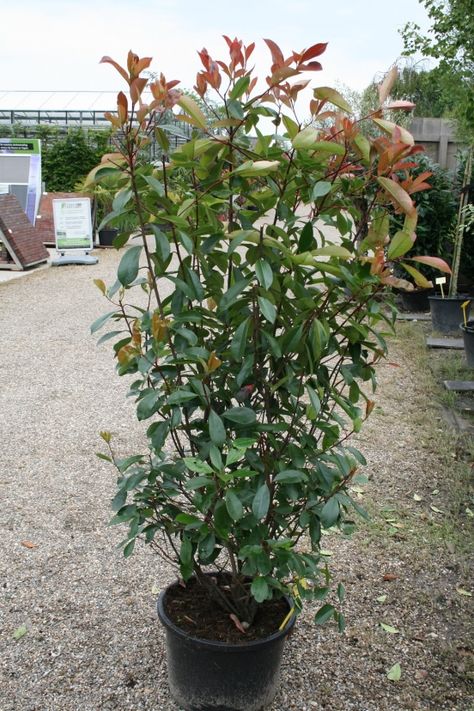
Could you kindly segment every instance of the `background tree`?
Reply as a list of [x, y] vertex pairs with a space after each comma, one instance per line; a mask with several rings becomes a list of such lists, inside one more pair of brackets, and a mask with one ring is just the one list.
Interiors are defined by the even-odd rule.
[[470, 143], [474, 141], [474, 0], [419, 0], [426, 10], [432, 25], [427, 34], [423, 34], [420, 27], [415, 23], [409, 21], [401, 31], [404, 44], [404, 54], [409, 57], [420, 52], [422, 56], [440, 60], [435, 75], [452, 100], [452, 114], [457, 122], [461, 138]]

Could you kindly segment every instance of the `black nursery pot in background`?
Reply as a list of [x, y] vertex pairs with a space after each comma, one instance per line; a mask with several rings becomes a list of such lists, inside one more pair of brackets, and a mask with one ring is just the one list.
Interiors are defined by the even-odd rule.
[[118, 236], [118, 229], [112, 228], [101, 229], [98, 233], [99, 239], [99, 245], [103, 247], [112, 247], [114, 239]]
[[400, 303], [402, 310], [409, 312], [422, 313], [430, 310], [429, 297], [430, 296], [434, 295], [434, 289], [430, 288], [431, 289], [416, 289], [412, 291], [399, 291]]
[[474, 320], [470, 320], [465, 324], [461, 324], [459, 327], [463, 333], [464, 345], [466, 360], [468, 366], [474, 368]]
[[279, 674], [285, 639], [293, 627], [295, 620], [294, 615], [282, 631], [278, 631], [266, 638], [241, 644], [229, 644], [222, 642], [204, 640], [193, 637], [174, 624], [166, 612], [166, 600], [167, 588], [160, 594], [157, 605], [159, 617], [166, 631], [168, 678], [171, 695], [180, 706], [188, 711], [260, 711], [270, 705], [278, 690]]
[[432, 319], [432, 323], [433, 331], [448, 334], [458, 334], [459, 330], [459, 324], [462, 318], [462, 310], [461, 306], [465, 301], [469, 301], [470, 297], [463, 295], [452, 297], [430, 296], [429, 300]]

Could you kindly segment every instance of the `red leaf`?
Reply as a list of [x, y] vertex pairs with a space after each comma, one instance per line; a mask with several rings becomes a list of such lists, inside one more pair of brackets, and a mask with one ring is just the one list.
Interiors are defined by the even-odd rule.
[[437, 257], [425, 256], [416, 256], [409, 258], [406, 258], [412, 261], [416, 261], [425, 264], [434, 268], [444, 273], [451, 274], [451, 269], [447, 263], [442, 259]]
[[397, 580], [398, 576], [393, 574], [388, 573], [390, 574], [384, 574], [383, 579], [385, 581], [393, 581]]
[[247, 61], [255, 48], [255, 42], [253, 42], [245, 48], [245, 57]]
[[284, 58], [281, 50], [277, 44], [273, 41], [269, 39], [264, 39], [265, 42], [270, 49], [272, 56], [273, 63], [278, 67], [284, 64]]
[[246, 634], [246, 631], [244, 627], [240, 621], [235, 614], [231, 613], [229, 616], [232, 621], [237, 629], [244, 634]]
[[298, 69], [304, 71], [318, 71], [322, 70], [322, 65], [318, 62], [310, 62], [307, 64], [300, 64], [298, 65]]
[[129, 83], [129, 76], [125, 69], [122, 67], [110, 57], [108, 56], [103, 56], [99, 63], [108, 63], [112, 64], [125, 80]]
[[301, 62], [304, 62], [308, 60], [321, 55], [325, 51], [327, 47], [327, 43], [319, 43], [312, 46], [308, 49], [303, 52], [300, 59]]

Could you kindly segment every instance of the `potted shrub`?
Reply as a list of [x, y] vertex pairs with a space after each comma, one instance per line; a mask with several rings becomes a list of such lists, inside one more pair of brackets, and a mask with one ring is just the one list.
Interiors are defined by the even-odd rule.
[[462, 319], [462, 304], [471, 297], [458, 293], [458, 281], [465, 229], [470, 229], [474, 221], [474, 210], [468, 199], [468, 185], [472, 171], [472, 148], [467, 156], [456, 224], [453, 231], [453, 244], [452, 273], [449, 285], [449, 291], [446, 297], [443, 291], [440, 296], [430, 296], [429, 298], [433, 329], [442, 333], [455, 334], [459, 332], [459, 326]]
[[[417, 209], [418, 219], [416, 232], [417, 238], [411, 254], [445, 254], [450, 246], [450, 238], [453, 224], [456, 218], [456, 200], [453, 194], [452, 176], [429, 158], [422, 152], [412, 158], [414, 165], [411, 171], [411, 176], [416, 183], [415, 190], [411, 192]], [[428, 296], [433, 295], [435, 290], [431, 286], [417, 288], [411, 291], [400, 290], [398, 294], [401, 308], [407, 311], [421, 312], [430, 310]], [[434, 275], [433, 269], [428, 266], [420, 265], [420, 271], [430, 283]], [[404, 225], [401, 215], [392, 215], [393, 227], [399, 229]]]
[[[304, 600], [322, 601], [314, 621], [334, 620], [342, 631], [345, 622], [336, 602], [345, 595], [341, 584], [334, 599], [327, 565], [320, 553], [321, 530], [336, 526], [349, 533], [354, 509], [364, 514], [349, 492], [365, 459], [349, 442], [350, 433], [359, 431], [374, 407], [375, 367], [386, 351], [385, 333], [394, 323], [394, 312], [381, 297], [392, 286], [412, 288], [410, 283], [393, 276], [393, 266], [400, 263], [415, 280], [422, 277], [413, 262], [428, 263], [449, 272], [443, 260], [423, 256], [405, 257], [415, 240], [416, 208], [398, 176], [408, 172], [413, 143], [406, 133], [370, 140], [363, 136], [344, 99], [328, 86], [314, 89], [310, 103], [311, 125], [303, 126], [294, 103], [307, 82], [300, 75], [321, 69], [318, 59], [327, 45], [319, 44], [285, 58], [276, 43], [266, 39], [272, 58], [264, 89], [258, 91], [249, 63], [254, 46], [226, 38], [230, 58], [215, 62], [204, 49], [195, 89], [205, 102], [208, 90], [217, 92], [225, 118], [208, 119], [193, 98], [180, 93], [163, 75], [149, 83], [150, 104], [142, 96], [148, 81], [140, 76], [152, 60], [129, 53], [126, 69], [107, 57], [128, 84], [128, 95], [118, 93], [116, 114], [108, 115], [120, 137], [116, 144], [123, 158], [116, 166], [115, 212], [135, 210], [140, 231], [119, 262], [116, 284], [108, 288], [101, 279], [95, 282], [112, 306], [92, 327], [93, 332], [112, 322], [118, 375], [129, 376], [138, 418], [145, 424], [149, 450], [119, 459], [110, 432], [101, 433], [110, 451], [100, 455], [118, 468], [113, 523], [128, 525], [123, 554], [129, 556], [140, 538], [173, 565], [180, 581], [160, 595], [159, 615], [167, 630], [169, 679], [172, 696], [185, 708], [259, 709], [270, 703], [275, 693], [283, 642]], [[161, 113], [177, 103], [196, 134], [160, 167], [139, 162], [136, 157], [152, 131], [168, 154], [167, 132], [155, 127]], [[174, 171], [188, 176], [189, 196], [171, 190]], [[388, 209], [394, 206], [404, 217], [403, 228], [390, 235]], [[373, 198], [361, 224], [360, 199], [368, 190]], [[327, 224], [339, 235], [331, 242], [325, 234]], [[99, 167], [93, 176], [97, 183], [109, 171]], [[275, 137], [273, 126], [282, 126], [283, 134]], [[226, 222], [218, 219], [226, 202]], [[386, 81], [380, 95], [391, 89]]]

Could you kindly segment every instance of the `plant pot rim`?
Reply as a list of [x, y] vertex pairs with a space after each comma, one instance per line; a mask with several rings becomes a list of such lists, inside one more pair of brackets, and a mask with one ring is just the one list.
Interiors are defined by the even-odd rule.
[[[287, 636], [295, 624], [296, 616], [294, 612], [283, 629], [284, 630], [278, 630], [269, 636], [261, 639], [245, 641], [241, 644], [229, 643], [204, 639], [192, 635], [184, 631], [171, 620], [165, 611], [164, 602], [167, 593], [169, 589], [179, 584], [177, 582], [168, 586], [160, 592], [157, 602], [157, 610], [159, 619], [165, 628], [169, 629], [180, 637], [190, 642], [199, 644], [203, 650], [204, 649], [233, 653], [241, 652], [244, 648], [257, 649], [272, 643], [275, 640]], [[291, 601], [285, 597], [289, 610], [292, 606]]]
[[459, 294], [455, 296], [446, 296], [444, 297], [440, 295], [436, 295], [428, 296], [428, 300], [445, 301], [461, 301], [470, 300], [470, 301], [474, 300], [474, 296], [466, 294]]
[[463, 332], [468, 333], [474, 333], [474, 320], [472, 319], [471, 319], [466, 322], [466, 324], [462, 323], [458, 326]]

